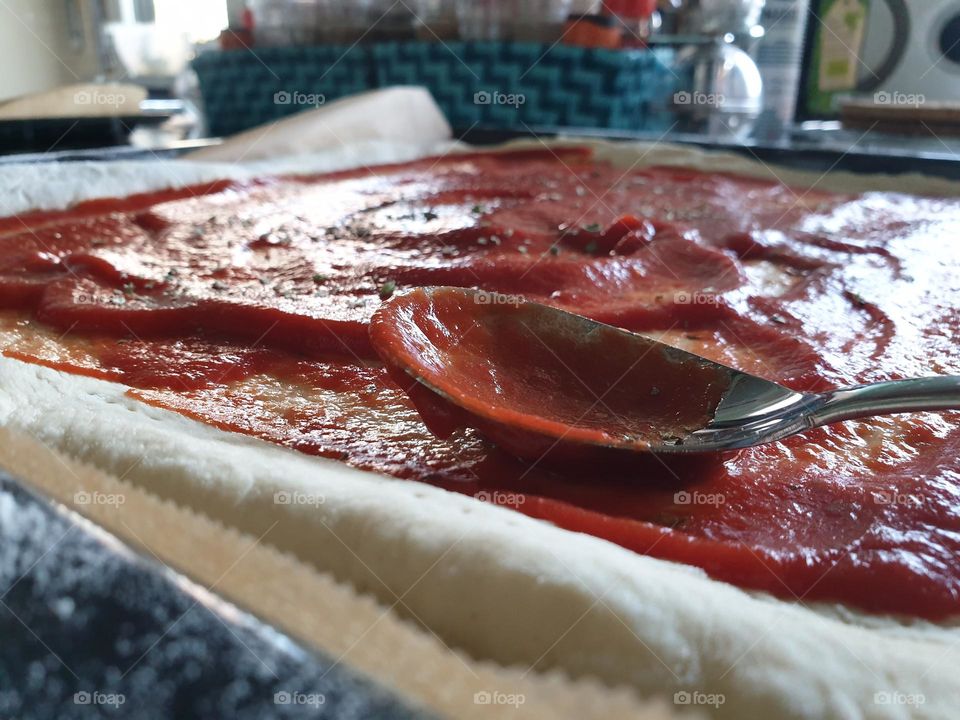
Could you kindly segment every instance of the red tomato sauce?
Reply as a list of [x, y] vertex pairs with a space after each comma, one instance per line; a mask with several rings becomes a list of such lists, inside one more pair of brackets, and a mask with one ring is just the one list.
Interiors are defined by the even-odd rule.
[[517, 459], [465, 429], [443, 439], [435, 437], [371, 351], [367, 328], [372, 313], [397, 289], [431, 285], [474, 287], [547, 303], [652, 336], [802, 391], [927, 374], [960, 374], [960, 243], [960, 201], [885, 193], [839, 195], [728, 175], [662, 167], [624, 170], [593, 161], [585, 149], [451, 156], [319, 176], [228, 183], [83, 204], [62, 212], [36, 213], [0, 220], [0, 328], [7, 356], [129, 384], [135, 397], [225, 429], [254, 435], [291, 448], [509, 505], [526, 514], [612, 541], [637, 552], [698, 566], [715, 578], [789, 599], [842, 602], [870, 611], [940, 619], [960, 613], [960, 416], [919, 414], [844, 423], [768, 446], [708, 457], [651, 457], [626, 470], [551, 466]]

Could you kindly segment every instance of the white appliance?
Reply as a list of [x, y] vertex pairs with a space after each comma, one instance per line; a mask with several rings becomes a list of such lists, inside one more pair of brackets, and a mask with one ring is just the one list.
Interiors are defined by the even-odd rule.
[[960, 102], [960, 0], [871, 0], [867, 21], [858, 86], [863, 90], [922, 95], [927, 101], [946, 100]]

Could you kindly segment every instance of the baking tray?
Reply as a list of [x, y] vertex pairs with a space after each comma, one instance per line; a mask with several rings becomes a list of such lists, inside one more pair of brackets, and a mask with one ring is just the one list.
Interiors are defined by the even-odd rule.
[[68, 117], [0, 120], [0, 153], [40, 153], [51, 150], [102, 148], [107, 145], [125, 145], [134, 129], [138, 127], [150, 127], [159, 125], [171, 116], [167, 114], [143, 114], [124, 116], [96, 117]]
[[565, 136], [612, 140], [681, 143], [706, 149], [732, 152], [768, 164], [815, 172], [844, 171], [865, 174], [892, 174], [919, 173], [960, 181], [960, 155], [951, 148], [934, 141], [928, 146], [922, 146], [898, 136], [874, 132], [839, 130], [828, 132], [806, 132], [799, 129], [783, 140], [751, 139], [740, 141], [710, 138], [701, 135], [623, 132], [587, 128], [527, 127], [521, 131], [475, 126], [455, 131], [455, 136], [473, 145], [492, 145], [519, 138], [535, 139]]
[[[15, 479], [0, 473], [0, 638], [0, 718], [34, 719], [106, 717], [175, 718], [401, 718], [428, 717], [427, 713], [354, 671], [312, 651], [149, 558], [139, 556], [114, 537], [69, 510], [30, 491]], [[768, 162], [808, 170], [898, 173], [911, 171], [960, 180], [960, 162], [953, 155], [890, 149], [883, 153], [838, 142], [832, 146], [806, 147], [803, 142], [737, 145], [695, 137], [671, 136], [670, 141], [736, 152]], [[515, 139], [575, 135], [602, 139], [663, 141], [658, 135], [530, 126], [523, 132], [474, 127], [454, 133], [462, 141], [483, 146]], [[195, 146], [187, 143], [165, 149], [143, 150], [127, 147], [0, 157], [0, 164], [172, 158]], [[283, 704], [274, 697], [293, 688], [304, 697], [324, 697], [324, 703]], [[123, 707], [92, 703], [95, 691], [101, 698], [123, 693]], [[159, 651], [142, 652], [153, 642], [164, 645]]]
[[[490, 146], [517, 139], [555, 138], [559, 136], [624, 141], [666, 142], [692, 145], [700, 148], [732, 152], [770, 164], [817, 172], [842, 171], [870, 174], [920, 173], [960, 181], [960, 153], [945, 145], [942, 149], [924, 149], [897, 136], [871, 133], [872, 139], [868, 144], [863, 133], [850, 131], [812, 132], [797, 131], [786, 139], [776, 141], [752, 140], [741, 142], [684, 134], [620, 132], [603, 129], [542, 126], [529, 126], [519, 130], [475, 125], [454, 129], [454, 138], [473, 145]], [[92, 149], [75, 149], [16, 155], [0, 155], [0, 166], [19, 163], [29, 163], [173, 159], [189, 151], [218, 144], [218, 137], [177, 142], [161, 148], [139, 148], [126, 146]]]

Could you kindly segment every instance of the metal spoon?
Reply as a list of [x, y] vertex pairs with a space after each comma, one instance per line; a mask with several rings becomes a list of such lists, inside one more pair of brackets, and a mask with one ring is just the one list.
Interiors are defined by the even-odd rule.
[[944, 376], [876, 383], [820, 393], [802, 393], [640, 335], [538, 303], [510, 301], [508, 296], [460, 288], [419, 288], [391, 299], [378, 310], [371, 323], [371, 341], [388, 366], [417, 382], [406, 385], [422, 414], [459, 412], [458, 419], [521, 456], [538, 457], [551, 450], [587, 447], [658, 453], [704, 453], [738, 449], [776, 441], [818, 426], [862, 417], [919, 411], [960, 409], [960, 376]]

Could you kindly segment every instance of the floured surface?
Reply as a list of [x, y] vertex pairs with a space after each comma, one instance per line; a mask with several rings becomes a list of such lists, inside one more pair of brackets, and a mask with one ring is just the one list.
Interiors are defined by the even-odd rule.
[[[819, 654], [809, 642], [814, 637], [821, 644], [829, 642], [835, 629], [831, 623], [825, 623], [822, 633], [784, 633], [777, 648], [766, 652], [766, 637], [757, 626], [757, 619], [746, 611], [743, 618], [725, 607], [708, 617], [698, 616], [703, 606], [702, 598], [706, 595], [733, 606], [751, 602], [760, 603], [761, 608], [775, 609], [787, 606], [776, 603], [754, 600], [725, 586], [696, 577], [703, 587], [688, 587], [661, 581], [657, 573], [674, 573], [679, 578], [693, 582], [688, 572], [671, 569], [669, 565], [615, 551], [631, 557], [631, 562], [610, 556], [610, 564], [600, 569], [592, 568], [597, 559], [570, 550], [569, 560], [565, 548], [560, 561], [547, 562], [546, 568], [524, 565], [529, 558], [497, 560], [498, 564], [519, 563], [517, 573], [522, 577], [564, 577], [565, 564], [571, 564], [575, 572], [589, 578], [587, 586], [598, 593], [614, 584], [610, 577], [620, 580], [621, 568], [628, 568], [645, 582], [618, 583], [618, 590], [610, 592], [619, 600], [615, 604], [627, 625], [637, 633], [642, 642], [625, 634], [622, 626], [607, 617], [596, 622], [583, 620], [554, 646], [540, 640], [559, 637], [593, 598], [576, 582], [567, 581], [553, 604], [563, 616], [530, 620], [539, 614], [536, 593], [529, 591], [529, 599], [521, 588], [514, 593], [515, 577], [508, 573], [506, 578], [480, 563], [475, 575], [466, 569], [458, 570], [473, 580], [465, 580], [456, 598], [464, 593], [463, 587], [471, 588], [473, 592], [458, 608], [456, 602], [437, 602], [435, 598], [419, 598], [415, 613], [429, 615], [428, 624], [473, 652], [506, 660], [533, 662], [546, 649], [543, 664], [561, 664], [576, 672], [591, 672], [613, 681], [628, 681], [646, 690], [661, 688], [724, 688], [727, 692], [727, 703], [720, 711], [734, 715], [745, 708], [758, 709], [770, 701], [784, 713], [817, 715], [837, 706], [816, 703], [845, 702], [825, 689], [838, 677], [846, 677], [844, 673], [860, 673], [855, 660], [848, 655], [840, 667], [825, 669]], [[911, 683], [937, 689], [937, 694], [950, 686], [944, 678], [938, 679], [934, 671], [921, 679], [920, 665], [935, 659], [946, 647], [935, 644], [904, 647], [900, 654], [911, 656], [910, 660], [894, 659], [897, 654], [895, 647], [855, 632], [858, 641], [850, 640], [856, 648], [856, 653], [870, 656], [877, 678], [862, 677], [846, 682], [847, 702], [855, 702], [877, 715], [904, 709], [874, 706], [872, 692], [881, 692], [894, 687], [906, 693]], [[141, 465], [134, 468], [127, 477], [150, 484], [155, 492], [168, 493], [214, 514], [238, 514], [231, 522], [252, 530], [258, 515], [271, 516], [263, 500], [273, 501], [271, 495], [255, 499], [263, 491], [265, 480], [237, 477], [238, 484], [219, 482], [219, 489], [201, 483], [203, 489], [198, 491], [196, 483], [184, 477], [180, 486], [171, 479], [176, 473], [166, 473], [162, 466], [151, 470]], [[354, 521], [368, 528], [377, 527], [380, 542], [388, 541], [388, 547], [396, 548], [395, 533], [405, 542], [416, 541], [394, 557], [397, 567], [383, 569], [390, 577], [395, 572], [415, 577], [415, 571], [399, 560], [420, 554], [432, 547], [443, 521], [434, 513], [419, 514], [405, 507], [396, 516], [384, 517], [372, 525], [361, 520]], [[62, 443], [79, 456], [92, 457], [88, 444], [97, 444], [96, 433], [78, 436], [79, 426], [64, 434], [46, 426], [39, 418], [25, 419], [33, 411], [21, 406], [15, 412], [17, 423], [24, 423], [34, 432], [48, 435], [49, 440]], [[497, 600], [509, 594], [518, 596], [518, 611], [510, 611], [517, 625], [498, 629], [485, 625], [468, 630], [462, 626], [465, 619], [499, 606]], [[272, 513], [302, 514], [308, 524], [299, 533], [284, 540], [305, 556], [332, 551], [328, 548], [305, 547], [306, 538], [315, 538], [320, 529], [308, 530], [310, 519], [315, 524], [322, 515], [313, 508], [273, 508]], [[594, 548], [610, 548], [603, 543], [549, 529], [519, 518], [510, 518], [511, 524], [521, 522], [526, 537], [532, 533], [549, 531]], [[134, 460], [131, 454], [124, 456], [124, 448], [112, 448], [97, 461], [122, 473], [121, 463]], [[343, 577], [366, 574], [363, 566], [347, 558], [337, 574]], [[806, 679], [795, 684], [792, 692], [781, 693], [776, 687], [783, 685], [787, 670]], [[508, 554], [507, 547], [513, 550], [512, 554], [543, 553], [539, 543], [523, 544], [523, 551], [514, 550], [515, 542], [504, 546], [504, 555]], [[484, 571], [493, 578], [491, 594], [477, 593], [476, 586], [483, 581]], [[900, 677], [892, 677], [882, 670], [884, 663], [902, 664]], [[193, 458], [190, 464], [180, 466], [178, 472], [186, 476], [204, 466], [195, 464], [200, 458]], [[643, 649], [643, 641], [673, 669], [669, 671]], [[163, 413], [151, 422], [155, 426], [180, 422]], [[429, 490], [430, 503], [445, 502], [449, 496]], [[312, 478], [292, 487], [305, 491], [316, 486]], [[323, 510], [332, 513], [350, 501], [345, 498], [329, 508], [325, 502]], [[909, 636], [930, 638], [925, 632], [912, 629], [901, 631]], [[321, 566], [337, 564], [333, 559], [315, 557], [314, 561]], [[424, 493], [424, 488], [391, 489], [391, 492]], [[765, 628], [772, 634], [781, 633], [776, 622], [769, 622]], [[483, 538], [465, 544], [473, 554]], [[810, 617], [809, 613], [790, 607], [789, 611], [801, 617]], [[742, 635], [732, 641], [722, 633], [738, 631]], [[733, 650], [747, 651], [747, 656], [738, 662]], [[690, 598], [690, 605], [678, 605], [677, 597]], [[936, 709], [935, 701], [929, 696], [926, 710]], [[339, 474], [328, 463], [321, 472]], [[810, 667], [815, 661], [824, 672], [820, 675]], [[749, 650], [749, 645], [761, 637], [757, 650]], [[764, 620], [773, 621], [777, 617], [759, 612]], [[544, 589], [542, 598], [549, 598], [554, 591]], [[404, 588], [403, 579], [395, 578], [396, 587]], [[593, 631], [591, 638], [582, 637], [588, 627]], [[468, 500], [459, 500], [472, 509], [476, 504]], [[652, 575], [646, 575], [634, 567], [645, 567]], [[484, 517], [482, 530], [486, 530], [491, 522]], [[90, 415], [77, 423], [92, 421], [95, 411]], [[376, 583], [368, 580], [367, 587], [376, 591]], [[716, 637], [709, 627], [715, 623], [718, 627]], [[211, 440], [219, 435], [205, 429]], [[411, 525], [415, 518], [421, 518], [414, 530]], [[184, 424], [184, 433], [197, 433], [196, 429], [187, 430]], [[223, 506], [231, 504], [238, 505], [227, 511]], [[375, 548], [370, 548], [369, 555], [379, 554]], [[753, 610], [755, 606], [747, 605], [740, 610]], [[813, 617], [810, 622], [816, 624], [823, 622]], [[805, 698], [809, 706], [800, 703], [799, 698]], [[370, 564], [367, 554], [358, 553]], [[603, 597], [606, 604], [614, 604], [609, 598]], [[661, 585], [662, 592], [650, 589]], [[597, 558], [607, 557], [597, 550]], [[232, 468], [229, 475], [242, 468]], [[163, 448], [168, 455], [172, 448]], [[526, 632], [519, 632], [528, 623]], [[722, 667], [728, 662], [733, 668]], [[110, 406], [120, 401], [114, 398]], [[216, 473], [210, 471], [211, 481]], [[387, 491], [381, 486], [378, 493]], [[10, 374], [8, 382], [15, 382]], [[444, 618], [452, 613], [455, 618]], [[230, 438], [232, 444], [240, 441]], [[678, 674], [671, 679], [670, 672]]]

